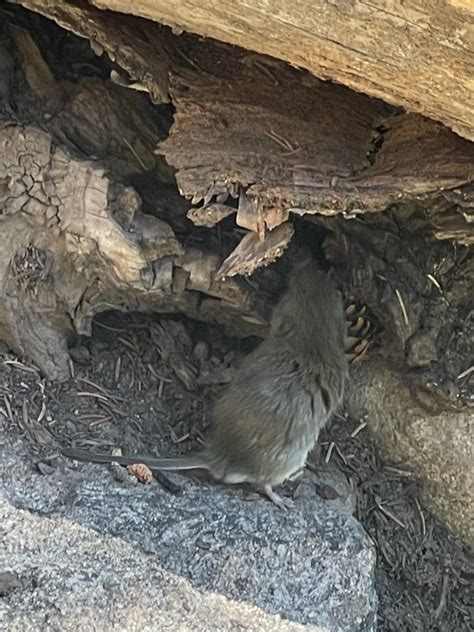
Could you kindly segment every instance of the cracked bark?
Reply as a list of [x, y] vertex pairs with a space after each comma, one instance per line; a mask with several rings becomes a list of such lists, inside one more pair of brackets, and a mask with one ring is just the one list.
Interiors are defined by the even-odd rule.
[[[199, 0], [181, 0], [179, 5], [163, 0], [137, 0], [131, 3], [126, 0], [91, 0], [88, 4], [69, 2], [67, 7], [59, 0], [20, 0], [23, 5], [62, 21], [71, 23], [69, 16], [74, 16], [73, 23], [76, 28], [81, 9], [94, 18], [98, 13], [93, 5], [102, 9], [140, 16], [172, 27], [177, 34], [186, 31], [209, 37], [284, 60], [297, 67], [304, 68], [321, 78], [336, 81], [351, 88], [440, 121], [468, 139], [473, 139], [474, 115], [472, 104], [472, 53], [470, 46], [474, 24], [474, 12], [472, 3], [460, 0], [441, 3], [434, 0], [419, 0], [408, 3], [392, 3], [389, 11], [384, 3], [353, 1], [349, 2], [303, 1], [296, 4], [267, 0], [251, 3], [240, 0], [210, 0], [203, 6]], [[152, 63], [150, 69], [160, 68]]]

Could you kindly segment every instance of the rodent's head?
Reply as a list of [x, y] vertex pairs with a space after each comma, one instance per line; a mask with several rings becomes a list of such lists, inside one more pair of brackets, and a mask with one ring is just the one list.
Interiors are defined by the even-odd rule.
[[326, 273], [319, 269], [313, 261], [305, 261], [295, 266], [290, 276], [288, 288], [274, 310], [271, 325], [271, 337], [289, 337], [298, 344], [308, 345], [312, 347], [316, 346], [320, 350], [327, 347], [339, 351], [344, 348], [347, 329], [345, 319], [341, 294], [333, 284]]

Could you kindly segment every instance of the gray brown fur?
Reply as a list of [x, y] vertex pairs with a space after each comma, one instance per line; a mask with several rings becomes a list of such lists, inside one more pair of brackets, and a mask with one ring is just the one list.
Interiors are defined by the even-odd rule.
[[288, 288], [273, 312], [270, 336], [252, 353], [247, 356], [230, 384], [215, 404], [207, 448], [199, 454], [171, 459], [143, 457], [103, 457], [87, 453], [69, 452], [68, 455], [90, 461], [102, 462], [114, 460], [126, 464], [133, 462], [144, 463], [153, 469], [172, 470], [194, 469], [198, 468], [207, 469], [215, 479], [227, 483], [251, 483], [279, 505], [283, 502], [272, 490], [304, 467], [308, 453], [314, 447], [320, 431], [342, 401], [347, 365], [344, 350], [346, 330], [342, 299], [325, 274], [311, 264], [306, 264], [303, 268], [294, 270]]

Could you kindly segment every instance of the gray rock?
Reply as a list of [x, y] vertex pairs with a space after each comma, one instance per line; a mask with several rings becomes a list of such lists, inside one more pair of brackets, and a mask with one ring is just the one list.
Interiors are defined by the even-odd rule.
[[247, 501], [242, 491], [182, 479], [182, 493], [175, 497], [156, 484], [148, 486], [125, 486], [112, 480], [107, 468], [84, 464], [75, 470], [60, 464], [53, 474], [41, 475], [30, 463], [5, 448], [0, 452], [0, 571], [12, 573], [19, 585], [0, 601], [0, 629], [28, 631], [33, 630], [173, 630], [198, 631], [227, 630], [367, 632], [375, 629], [376, 597], [374, 586], [375, 554], [361, 525], [343, 508], [316, 498], [297, 497], [293, 510], [284, 513], [265, 499]]
[[387, 460], [406, 470], [410, 471], [420, 480], [423, 501], [427, 507], [470, 545], [474, 544], [474, 412], [471, 408], [430, 412], [421, 407], [414, 399], [409, 387], [398, 373], [390, 369], [380, 360], [353, 365], [348, 387], [347, 402], [349, 411], [354, 418], [365, 418]]

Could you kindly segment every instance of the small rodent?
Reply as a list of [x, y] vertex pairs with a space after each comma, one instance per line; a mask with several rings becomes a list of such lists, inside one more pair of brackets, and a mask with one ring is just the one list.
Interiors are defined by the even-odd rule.
[[76, 451], [64, 451], [65, 455], [76, 459], [94, 462], [143, 463], [155, 470], [175, 470], [206, 469], [218, 481], [234, 484], [249, 483], [279, 506], [283, 508], [287, 502], [272, 490], [305, 467], [307, 456], [316, 443], [320, 431], [342, 401], [347, 365], [344, 351], [346, 330], [342, 299], [326, 275], [312, 263], [306, 263], [301, 267], [295, 268], [290, 276], [289, 286], [273, 312], [269, 337], [247, 356], [229, 384], [214, 406], [213, 418], [206, 448], [198, 454], [173, 458], [154, 458], [146, 456], [116, 457]]

